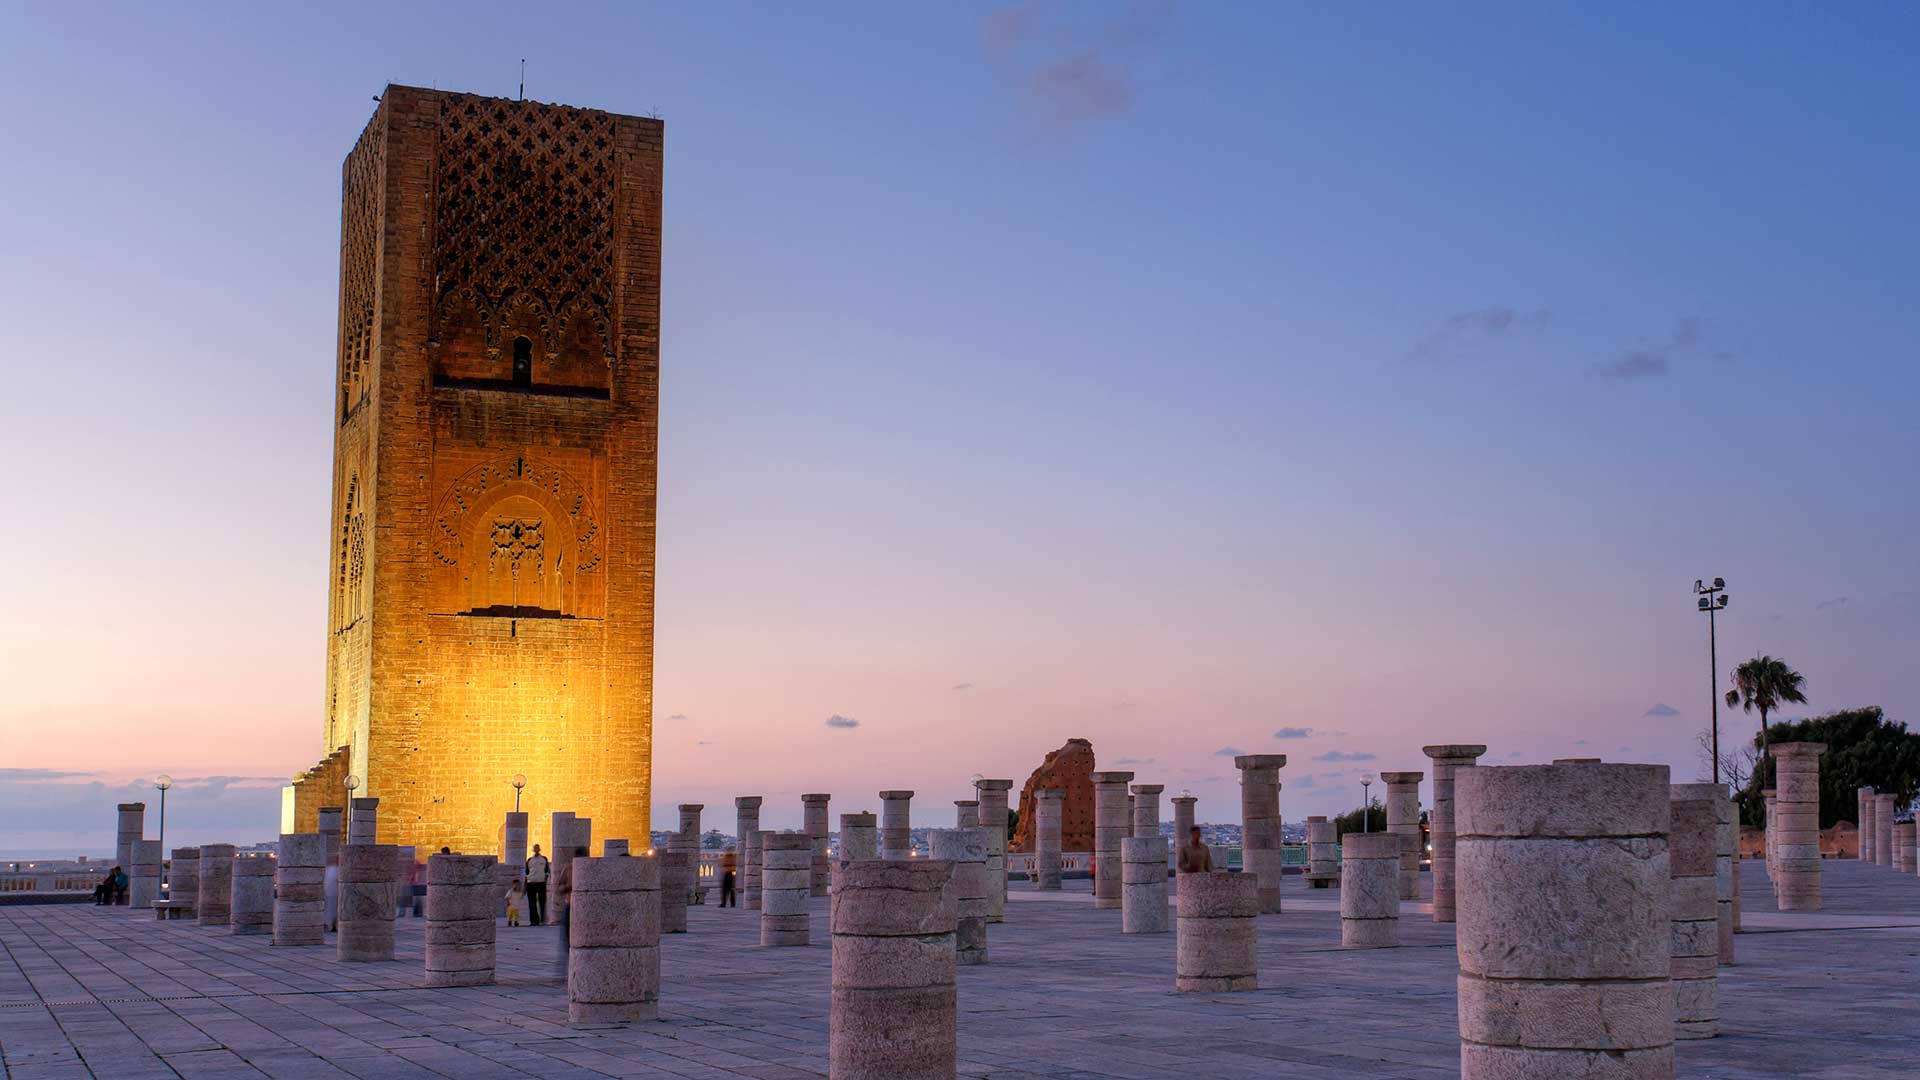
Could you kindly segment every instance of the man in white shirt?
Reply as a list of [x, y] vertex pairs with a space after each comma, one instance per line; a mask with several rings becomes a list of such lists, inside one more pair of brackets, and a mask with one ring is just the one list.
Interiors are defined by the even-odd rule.
[[529, 925], [541, 925], [545, 922], [548, 881], [550, 870], [549, 860], [541, 852], [540, 845], [534, 844], [532, 855], [526, 860], [525, 865]]

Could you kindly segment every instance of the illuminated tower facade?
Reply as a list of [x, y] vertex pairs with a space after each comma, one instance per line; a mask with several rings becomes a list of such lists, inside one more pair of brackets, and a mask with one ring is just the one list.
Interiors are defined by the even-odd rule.
[[594, 818], [594, 836], [647, 841], [651, 757], [663, 124], [657, 120], [549, 104], [390, 86], [343, 167], [339, 320], [323, 758], [287, 791], [282, 828], [313, 830], [320, 805], [339, 805], [348, 773], [362, 778], [358, 794], [378, 797], [380, 842], [495, 852], [515, 773], [528, 777], [523, 802], [541, 842], [553, 809]]

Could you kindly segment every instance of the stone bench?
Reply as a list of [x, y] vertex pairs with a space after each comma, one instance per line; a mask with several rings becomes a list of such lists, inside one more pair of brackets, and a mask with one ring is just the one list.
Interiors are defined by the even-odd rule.
[[161, 901], [153, 901], [151, 905], [155, 912], [156, 920], [173, 920], [192, 917], [194, 913], [194, 904], [186, 901], [165, 900]]

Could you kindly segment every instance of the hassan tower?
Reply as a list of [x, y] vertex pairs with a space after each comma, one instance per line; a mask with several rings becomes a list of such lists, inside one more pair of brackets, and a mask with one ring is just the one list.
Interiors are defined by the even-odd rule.
[[295, 779], [283, 802], [283, 830], [313, 831], [319, 807], [343, 805], [349, 774], [379, 803], [379, 842], [497, 852], [504, 814], [515, 807], [514, 775], [523, 773], [533, 840], [545, 843], [552, 810], [593, 818], [595, 835], [647, 840], [651, 758], [663, 125], [657, 120], [568, 107], [390, 85], [343, 166], [337, 378], [331, 406], [334, 432], [324, 736], [319, 763]]

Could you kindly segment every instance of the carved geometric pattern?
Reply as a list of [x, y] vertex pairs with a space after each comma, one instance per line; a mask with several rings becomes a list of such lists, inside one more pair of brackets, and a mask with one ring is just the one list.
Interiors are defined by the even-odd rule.
[[366, 575], [367, 535], [364, 509], [360, 504], [359, 482], [356, 475], [350, 482], [343, 510], [338, 561], [338, 628], [341, 633], [356, 624], [363, 612]]
[[454, 301], [478, 314], [485, 324], [489, 349], [501, 348], [499, 318], [509, 299], [539, 317], [542, 353], [557, 352], [552, 316], [584, 307], [598, 332], [600, 356], [612, 357], [607, 315], [613, 277], [614, 127], [610, 113], [458, 94], [443, 99], [439, 129], [433, 253], [436, 338], [442, 311]]
[[[597, 523], [586, 487], [568, 472], [554, 465], [518, 456], [501, 458], [475, 467], [459, 478], [442, 498], [436, 517], [438, 532], [433, 555], [443, 566], [458, 567], [469, 514], [489, 501], [489, 495], [507, 484], [528, 485], [545, 493], [569, 515], [575, 532], [574, 570], [580, 575], [594, 573], [604, 560], [605, 539]], [[501, 552], [500, 522], [493, 523], [494, 554]]]
[[382, 214], [384, 161], [384, 110], [377, 111], [348, 158], [343, 182], [340, 297], [341, 309], [340, 324], [341, 422], [364, 400], [370, 381], [371, 343], [376, 295], [379, 229]]
[[533, 575], [541, 573], [544, 560], [542, 522], [538, 520], [514, 519], [495, 519], [492, 528], [492, 550], [489, 555], [489, 564], [504, 561], [512, 573], [518, 576], [523, 561], [529, 564], [528, 568]]

